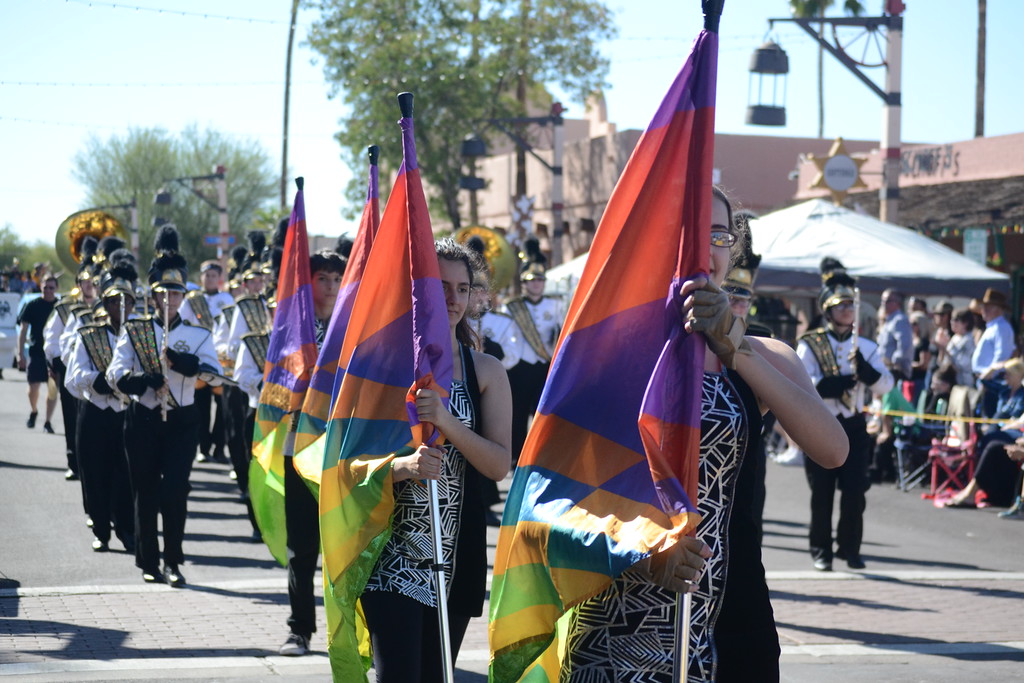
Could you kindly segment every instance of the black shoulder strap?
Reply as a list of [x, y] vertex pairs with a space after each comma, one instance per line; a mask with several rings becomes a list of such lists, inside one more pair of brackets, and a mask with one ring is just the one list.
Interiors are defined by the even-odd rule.
[[481, 393], [473, 359], [471, 349], [465, 345], [460, 344], [463, 361], [463, 366], [464, 378], [473, 408], [474, 414], [474, 431], [479, 434], [481, 431]]

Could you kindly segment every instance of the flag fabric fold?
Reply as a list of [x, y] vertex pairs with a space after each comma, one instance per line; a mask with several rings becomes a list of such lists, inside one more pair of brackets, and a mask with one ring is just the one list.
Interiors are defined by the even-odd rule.
[[378, 168], [374, 158], [370, 166], [367, 199], [344, 273], [335, 305], [309, 384], [296, 429], [294, 467], [315, 493], [319, 495], [320, 478], [324, 465], [325, 432], [332, 399], [340, 385], [343, 374], [338, 372], [343, 343], [356, 295], [380, 221], [379, 211]]
[[508, 495], [496, 553], [490, 610], [491, 682], [559, 680], [558, 620], [575, 606], [599, 593], [627, 568], [693, 531], [700, 519], [695, 507], [704, 341], [684, 331], [678, 290], [682, 281], [708, 271], [717, 34], [704, 31], [698, 36], [688, 58], [635, 149], [610, 197], [567, 316], [538, 409]]
[[406, 398], [416, 387], [431, 386], [446, 398], [451, 386], [452, 354], [446, 307], [427, 209], [416, 159], [412, 118], [401, 118], [404, 159], [372, 245], [353, 304], [340, 355], [335, 392], [326, 426], [324, 463], [320, 487], [320, 520], [328, 627], [328, 648], [334, 681], [361, 680], [371, 664], [358, 643], [358, 599], [389, 536], [394, 503], [392, 469], [393, 457], [410, 453], [433, 432], [432, 426], [418, 424]]
[[284, 244], [276, 297], [277, 305], [269, 342], [262, 389], [256, 413], [249, 481], [249, 492], [254, 514], [264, 540], [276, 560], [283, 566], [287, 565], [286, 532], [284, 510], [285, 451], [296, 412], [301, 407], [317, 355], [315, 335], [315, 318], [309, 266], [310, 262], [301, 178], [298, 186]]

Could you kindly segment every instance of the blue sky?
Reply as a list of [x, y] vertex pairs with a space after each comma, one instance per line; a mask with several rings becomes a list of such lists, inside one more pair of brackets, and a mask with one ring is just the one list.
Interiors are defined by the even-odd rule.
[[[9, 224], [26, 239], [50, 241], [63, 217], [84, 207], [84, 191], [71, 176], [72, 160], [90, 134], [104, 138], [134, 127], [162, 127], [175, 133], [191, 123], [260, 141], [277, 167], [280, 161], [284, 66], [290, 1], [283, 0], [0, 0], [0, 225]], [[903, 59], [903, 141], [950, 142], [974, 136], [976, 4], [975, 0], [906, 0]], [[612, 61], [607, 98], [609, 118], [621, 128], [645, 128], [702, 25], [699, 0], [612, 0], [620, 35], [605, 47]], [[789, 16], [786, 0], [727, 0], [721, 26], [717, 119], [718, 132], [813, 137], [817, 133], [816, 45], [793, 24], [777, 24], [773, 36], [789, 54], [791, 70], [787, 80], [788, 126], [776, 130], [743, 125], [748, 96], [750, 54], [768, 35], [768, 18]], [[307, 222], [312, 233], [335, 235], [354, 226], [340, 218], [344, 184], [350, 176], [332, 136], [343, 109], [339, 101], [331, 100], [312, 51], [303, 45], [306, 27], [316, 17], [307, 9], [300, 12], [294, 64], [289, 162], [294, 175], [306, 176]], [[1002, 135], [1024, 131], [1024, 90], [1020, 86], [1019, 26], [1024, 25], [1024, 4], [1016, 0], [988, 0], [986, 135]], [[882, 102], [833, 58], [826, 57], [826, 138], [878, 139], [881, 132]], [[583, 103], [565, 101], [570, 117], [582, 115]], [[879, 14], [883, 0], [864, 0], [869, 14]], [[881, 82], [883, 69], [869, 71]]]

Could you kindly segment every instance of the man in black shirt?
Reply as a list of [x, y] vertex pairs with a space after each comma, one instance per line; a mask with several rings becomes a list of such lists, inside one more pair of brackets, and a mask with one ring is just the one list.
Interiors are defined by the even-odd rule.
[[[31, 411], [27, 423], [28, 428], [34, 428], [38, 413], [37, 408], [40, 384], [46, 383], [49, 378], [49, 372], [43, 348], [43, 329], [56, 303], [57, 277], [48, 276], [43, 279], [42, 296], [29, 302], [22, 311], [17, 321], [21, 327], [17, 352], [19, 370], [27, 371], [29, 387], [28, 394]], [[56, 404], [56, 396], [55, 391], [52, 397], [48, 395], [46, 403], [46, 424], [50, 423]], [[27, 335], [32, 339], [26, 359], [25, 346]]]

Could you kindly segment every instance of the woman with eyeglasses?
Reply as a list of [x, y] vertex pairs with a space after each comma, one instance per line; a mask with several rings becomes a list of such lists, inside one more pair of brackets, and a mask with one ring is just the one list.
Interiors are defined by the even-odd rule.
[[712, 200], [710, 277], [690, 280], [681, 287], [686, 331], [702, 333], [707, 343], [702, 384], [701, 433], [697, 506], [702, 518], [695, 534], [627, 569], [608, 589], [574, 609], [570, 620], [560, 681], [678, 681], [673, 662], [678, 645], [676, 594], [693, 592], [687, 681], [750, 682], [768, 683], [779, 680], [779, 643], [763, 567], [752, 500], [756, 477], [756, 451], [764, 412], [772, 411], [797, 444], [825, 468], [841, 465], [847, 449], [844, 433], [820, 400], [793, 350], [780, 340], [745, 335], [745, 322], [731, 311], [729, 295], [720, 288], [741, 249], [729, 199], [715, 187]]
[[[797, 353], [825, 403], [842, 427], [849, 441], [849, 453], [844, 464], [837, 469], [825, 469], [812, 460], [805, 459], [805, 471], [811, 491], [811, 512], [809, 543], [814, 568], [819, 571], [831, 571], [833, 556], [846, 561], [850, 569], [863, 569], [865, 565], [860, 554], [863, 531], [863, 514], [866, 503], [865, 494], [869, 486], [868, 467], [872, 450], [863, 409], [871, 393], [881, 397], [894, 387], [894, 378], [886, 366], [878, 345], [869, 339], [853, 336], [855, 317], [855, 281], [837, 260], [827, 258], [822, 261], [823, 286], [818, 298], [825, 326], [802, 335], [797, 348]], [[834, 496], [837, 486], [840, 492], [840, 513], [835, 540], [837, 548], [833, 553], [832, 517]]]

